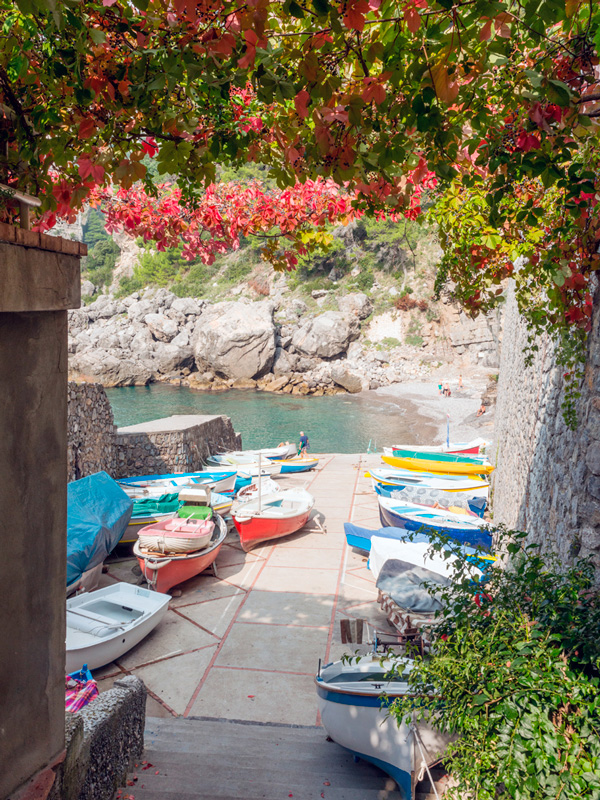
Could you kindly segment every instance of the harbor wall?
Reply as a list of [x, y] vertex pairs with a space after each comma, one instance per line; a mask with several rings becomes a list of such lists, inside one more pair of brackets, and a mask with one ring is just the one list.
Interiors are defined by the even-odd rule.
[[182, 415], [120, 429], [115, 428], [113, 412], [102, 384], [68, 382], [68, 455], [67, 472], [69, 482], [103, 470], [115, 478], [146, 474], [194, 471], [201, 469], [206, 458], [210, 454], [241, 448], [241, 436], [234, 431], [230, 418], [224, 416]]
[[116, 461], [114, 416], [103, 385], [96, 383], [78, 383], [70, 381], [68, 387], [68, 481], [73, 481], [104, 469], [110, 476], [114, 474]]
[[507, 297], [499, 378], [495, 437], [497, 445], [493, 490], [494, 523], [504, 523], [510, 528], [528, 531], [530, 540], [539, 543], [545, 551], [555, 551], [563, 563], [571, 563], [576, 556], [592, 556], [600, 573], [600, 307], [598, 290], [595, 298], [593, 324], [589, 339], [585, 374], [577, 407], [578, 426], [575, 431], [569, 430], [563, 419], [564, 382], [563, 369], [556, 362], [555, 348], [547, 336], [539, 337], [533, 362], [527, 366], [524, 351], [527, 340], [526, 325], [519, 315], [512, 287]]

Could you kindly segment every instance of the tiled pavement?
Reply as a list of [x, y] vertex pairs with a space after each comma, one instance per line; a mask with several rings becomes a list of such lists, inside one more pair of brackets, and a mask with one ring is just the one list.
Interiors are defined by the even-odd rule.
[[[145, 640], [115, 663], [95, 672], [101, 690], [109, 687], [123, 673], [139, 675], [148, 687], [148, 716], [206, 717], [294, 725], [318, 725], [313, 678], [320, 657], [326, 663], [357, 647], [340, 644], [339, 623], [343, 617], [366, 617], [380, 628], [389, 628], [376, 602], [377, 593], [364, 556], [346, 546], [342, 523], [350, 520], [371, 528], [380, 527], [375, 496], [364, 472], [379, 462], [378, 456], [342, 455], [322, 456], [318, 469], [312, 473], [278, 478], [285, 486], [304, 485], [315, 496], [315, 510], [304, 530], [247, 554], [243, 553], [236, 531], [230, 532], [217, 560], [218, 579], [208, 572], [181, 585], [181, 596], [174, 597], [164, 620]], [[103, 580], [107, 584], [115, 580], [136, 581], [132, 559], [111, 564]]]

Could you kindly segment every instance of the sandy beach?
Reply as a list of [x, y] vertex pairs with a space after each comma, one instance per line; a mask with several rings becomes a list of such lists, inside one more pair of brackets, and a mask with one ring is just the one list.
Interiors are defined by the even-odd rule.
[[[452, 394], [449, 398], [439, 394], [438, 381], [401, 383], [379, 389], [374, 392], [380, 399], [393, 398], [403, 406], [409, 402], [413, 407], [416, 416], [415, 437], [419, 440], [419, 444], [438, 443], [446, 440], [448, 416], [449, 415], [451, 441], [467, 441], [480, 437], [493, 442], [495, 407], [489, 408], [483, 416], [477, 418], [476, 414], [481, 404], [481, 398], [487, 386], [488, 377], [465, 378], [463, 389], [458, 389], [456, 381], [450, 384]], [[421, 419], [425, 423], [422, 430], [418, 427]], [[434, 437], [430, 436], [432, 428], [435, 432]]]

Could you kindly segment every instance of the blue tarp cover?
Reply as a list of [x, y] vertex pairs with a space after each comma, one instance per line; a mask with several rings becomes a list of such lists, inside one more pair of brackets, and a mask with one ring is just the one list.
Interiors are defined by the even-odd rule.
[[67, 535], [67, 586], [78, 580], [84, 572], [100, 564], [118, 543], [131, 518], [133, 502], [116, 482], [106, 472], [100, 472], [68, 484]]

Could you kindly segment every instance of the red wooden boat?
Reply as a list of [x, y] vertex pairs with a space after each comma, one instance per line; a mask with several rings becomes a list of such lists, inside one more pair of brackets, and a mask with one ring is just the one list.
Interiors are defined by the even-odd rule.
[[233, 515], [233, 520], [240, 537], [242, 547], [246, 552], [260, 543], [285, 536], [300, 530], [308, 520], [314, 504], [314, 498], [305, 489], [290, 489], [275, 494], [271, 494], [244, 504], [237, 509]]
[[160, 592], [166, 592], [171, 588], [197, 575], [214, 564], [227, 533], [227, 527], [224, 521], [219, 515], [214, 515], [215, 526], [212, 538], [208, 546], [200, 550], [183, 554], [178, 553], [163, 555], [142, 551], [139, 541], [134, 544], [134, 554], [137, 559], [141, 570], [148, 583], [150, 589]]

